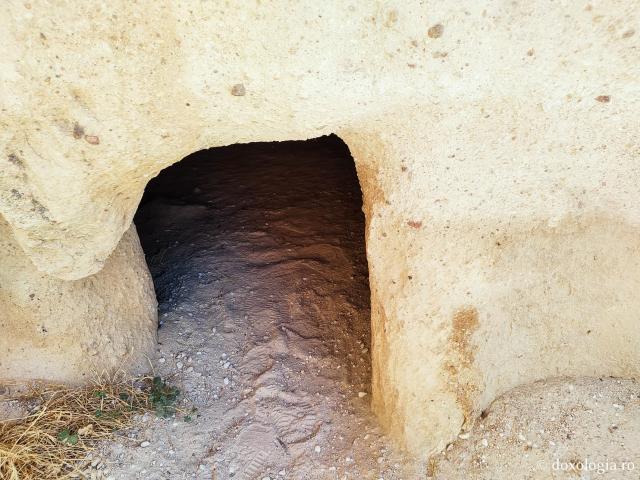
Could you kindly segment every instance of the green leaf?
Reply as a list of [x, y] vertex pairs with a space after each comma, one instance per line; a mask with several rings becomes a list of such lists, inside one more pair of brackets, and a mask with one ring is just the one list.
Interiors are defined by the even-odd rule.
[[169, 385], [159, 377], [154, 377], [152, 383], [150, 394], [150, 400], [158, 416], [166, 418], [176, 414], [176, 409], [174, 405], [180, 393], [178, 389]]
[[73, 445], [76, 445], [78, 442], [78, 435], [70, 432], [68, 429], [64, 429], [58, 433], [57, 437], [59, 441]]

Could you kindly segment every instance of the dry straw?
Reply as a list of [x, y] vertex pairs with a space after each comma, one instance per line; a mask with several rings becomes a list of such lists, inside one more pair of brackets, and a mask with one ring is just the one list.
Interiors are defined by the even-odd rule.
[[13, 399], [26, 409], [26, 414], [18, 418], [0, 421], [0, 478], [4, 480], [31, 480], [84, 478], [81, 470], [89, 452], [95, 448], [99, 441], [111, 437], [115, 432], [131, 425], [136, 415], [148, 411], [158, 411], [159, 406], [164, 409], [161, 413], [166, 414], [177, 396], [177, 390], [173, 389], [157, 378], [132, 378], [121, 373], [114, 375], [101, 375], [89, 386], [73, 387], [40, 383], [30, 385], [27, 389]]

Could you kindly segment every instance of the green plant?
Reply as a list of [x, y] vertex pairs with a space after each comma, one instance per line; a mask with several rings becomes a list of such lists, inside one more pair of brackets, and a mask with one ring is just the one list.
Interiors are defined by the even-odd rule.
[[78, 442], [78, 434], [76, 433], [72, 433], [69, 429], [65, 429], [61, 431], [60, 431], [57, 436], [58, 440], [64, 443], [67, 443], [71, 445], [76, 445]]
[[176, 388], [167, 384], [161, 377], [155, 376], [152, 381], [150, 395], [149, 397], [152, 405], [155, 410], [157, 415], [164, 418], [170, 417], [176, 413], [176, 408], [175, 404], [179, 395], [180, 391]]
[[188, 413], [183, 416], [183, 420], [188, 423], [193, 421], [194, 417], [197, 413], [197, 409], [196, 407], [192, 407], [188, 412]]
[[39, 382], [28, 385], [26, 391], [13, 396], [11, 400], [18, 402], [31, 412], [25, 416], [0, 420], [0, 479], [15, 480], [69, 479], [78, 478], [79, 470], [90, 451], [94, 450], [103, 440], [113, 438], [113, 433], [136, 424], [137, 415], [153, 411], [162, 416], [168, 416], [180, 411], [173, 406], [180, 392], [159, 378], [153, 379], [148, 377], [134, 378], [123, 372], [116, 372], [111, 375], [98, 374], [91, 385], [75, 387], [48, 384]]

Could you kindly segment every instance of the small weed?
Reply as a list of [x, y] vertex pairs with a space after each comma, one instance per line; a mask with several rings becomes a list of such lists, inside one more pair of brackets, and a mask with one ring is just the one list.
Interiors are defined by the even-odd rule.
[[176, 388], [169, 385], [160, 377], [154, 377], [153, 379], [149, 398], [158, 416], [165, 418], [172, 416], [176, 413], [176, 408], [175, 404], [179, 395], [180, 391]]
[[159, 377], [132, 378], [122, 371], [111, 375], [98, 375], [91, 385], [75, 387], [37, 383], [27, 386], [25, 392], [17, 395], [12, 399], [28, 407], [28, 413], [19, 418], [0, 421], [0, 479], [17, 480], [66, 479], [77, 478], [78, 469], [89, 452], [96, 448], [100, 441], [111, 438], [116, 431], [125, 429], [135, 424], [137, 415], [152, 411], [163, 418], [184, 412], [186, 423], [195, 417], [195, 408], [183, 412], [176, 405], [180, 390], [169, 385]]
[[123, 372], [117, 372], [112, 375], [98, 375], [92, 384], [78, 387], [37, 383], [25, 386], [24, 391], [11, 399], [24, 405], [28, 413], [19, 418], [0, 421], [0, 479], [17, 480], [64, 479], [77, 478], [78, 467], [89, 452], [95, 448], [101, 440], [111, 438], [114, 431], [125, 429], [134, 424], [136, 415], [157, 410], [151, 401], [152, 381], [148, 378], [132, 378]]
[[67, 443], [71, 445], [76, 445], [78, 442], [78, 435], [74, 433], [71, 433], [69, 429], [64, 429], [58, 433], [57, 438], [60, 442]]
[[192, 422], [194, 417], [193, 416], [197, 414], [197, 409], [196, 407], [192, 407], [187, 414], [184, 415], [183, 420], [188, 423]]
[[115, 409], [106, 411], [101, 409], [96, 409], [95, 414], [96, 418], [103, 419], [103, 420], [108, 419], [115, 419], [121, 416], [123, 414], [122, 413], [119, 409]]

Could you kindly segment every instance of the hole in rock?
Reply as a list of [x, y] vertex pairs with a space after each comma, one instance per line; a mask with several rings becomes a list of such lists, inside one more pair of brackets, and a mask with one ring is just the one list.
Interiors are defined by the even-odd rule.
[[160, 374], [169, 376], [177, 373], [186, 395], [194, 402], [203, 416], [211, 415], [213, 434], [239, 423], [220, 451], [224, 462], [233, 462], [234, 452], [260, 451], [275, 462], [294, 445], [324, 441], [330, 444], [338, 433], [345, 443], [353, 440], [354, 425], [345, 425], [344, 412], [358, 410], [367, 418], [370, 382], [370, 325], [368, 272], [365, 253], [362, 197], [353, 160], [346, 145], [336, 135], [305, 141], [244, 144], [199, 151], [161, 172], [147, 187], [135, 221], [153, 279], [159, 304], [160, 321], [158, 354]]

